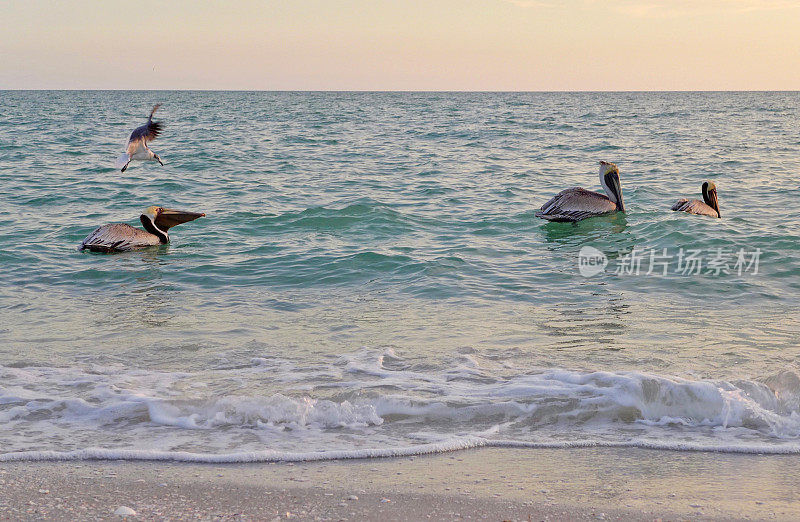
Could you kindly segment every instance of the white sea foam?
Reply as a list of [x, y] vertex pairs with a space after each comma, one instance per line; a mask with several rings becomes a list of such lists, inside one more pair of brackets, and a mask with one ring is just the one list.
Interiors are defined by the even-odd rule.
[[292, 398], [278, 394], [268, 397], [247, 397], [233, 396], [198, 404], [175, 404], [162, 401], [147, 401], [150, 418], [154, 423], [190, 429], [212, 429], [218, 427], [232, 426], [250, 428], [280, 425], [290, 429], [314, 428], [318, 429], [339, 428], [355, 428], [382, 424], [383, 420], [376, 412], [374, 406], [367, 404], [352, 404], [347, 401], [337, 403], [327, 400], [319, 400], [306, 397]]
[[584, 440], [554, 442], [533, 442], [506, 440], [492, 440], [479, 437], [460, 437], [445, 442], [392, 448], [373, 448], [353, 450], [333, 450], [309, 452], [293, 452], [261, 451], [215, 454], [178, 451], [130, 450], [91, 448], [69, 451], [23, 451], [0, 454], [0, 462], [29, 461], [121, 460], [156, 461], [168, 461], [194, 463], [255, 463], [278, 462], [304, 462], [355, 459], [384, 458], [414, 456], [450, 452], [483, 447], [496, 448], [551, 449], [594, 448], [634, 448], [671, 451], [691, 451], [748, 454], [772, 454], [777, 455], [800, 454], [800, 447], [793, 445], [718, 445], [682, 442], [635, 440], [614, 442], [610, 441]]
[[[303, 368], [283, 361], [260, 359], [249, 365], [232, 367], [209, 374], [131, 371], [119, 367], [61, 368], [44, 367], [0, 368], [0, 460], [83, 459], [131, 459], [206, 462], [249, 462], [384, 457], [451, 451], [481, 446], [533, 448], [632, 447], [678, 450], [784, 454], [800, 452], [800, 378], [792, 371], [756, 380], [696, 380], [636, 372], [581, 372], [557, 369], [495, 373], [473, 356], [455, 355], [452, 364], [440, 370], [416, 369], [394, 353], [363, 351], [341, 357], [328, 367]], [[293, 373], [292, 379], [271, 378], [277, 367]], [[263, 384], [268, 376], [273, 392]]]

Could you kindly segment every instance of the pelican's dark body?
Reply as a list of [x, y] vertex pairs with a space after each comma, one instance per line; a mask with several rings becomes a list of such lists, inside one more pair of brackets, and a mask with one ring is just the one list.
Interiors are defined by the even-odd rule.
[[680, 211], [697, 215], [703, 215], [717, 218], [719, 217], [716, 210], [704, 202], [696, 199], [688, 200], [690, 199], [683, 198], [674, 203], [671, 209], [674, 211]]
[[540, 210], [535, 215], [541, 218], [557, 222], [576, 222], [589, 217], [599, 216], [618, 211], [618, 206], [605, 195], [578, 187], [563, 190], [542, 206]]
[[89, 250], [93, 252], [101, 252], [105, 253], [130, 251], [131, 250], [164, 244], [168, 241], [152, 233], [139, 229], [127, 224], [117, 223], [103, 225], [96, 229], [88, 236], [83, 241], [79, 250]]

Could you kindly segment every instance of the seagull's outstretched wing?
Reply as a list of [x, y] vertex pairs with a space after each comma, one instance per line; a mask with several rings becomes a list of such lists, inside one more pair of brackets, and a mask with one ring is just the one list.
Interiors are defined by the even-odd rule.
[[161, 122], [148, 122], [148, 123], [137, 128], [130, 134], [129, 142], [140, 140], [144, 140], [146, 142], [154, 141], [160, 134], [162, 130], [162, 126]]
[[129, 139], [129, 143], [138, 140], [142, 140], [146, 143], [154, 140], [160, 135], [163, 127], [161, 122], [155, 122], [151, 120], [156, 111], [161, 106], [158, 104], [153, 107], [147, 123], [135, 129], [131, 134]]

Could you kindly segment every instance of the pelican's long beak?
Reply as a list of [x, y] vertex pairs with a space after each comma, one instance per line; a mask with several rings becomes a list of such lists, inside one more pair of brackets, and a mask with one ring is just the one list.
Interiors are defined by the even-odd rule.
[[616, 189], [618, 201], [618, 207], [620, 211], [624, 213], [625, 211], [623, 196], [621, 187], [621, 183], [618, 174], [616, 177]]
[[719, 210], [719, 206], [717, 193], [716, 188], [712, 189], [708, 190], [708, 197], [711, 204], [710, 205], [717, 213], [720, 218], [722, 217]]
[[607, 173], [607, 181], [610, 188], [614, 193], [619, 211], [625, 212], [624, 204], [621, 186], [621, 183], [618, 171], [614, 169], [614, 171]]
[[717, 213], [719, 219], [721, 216], [719, 209], [718, 199], [715, 184], [711, 182], [707, 181], [702, 184], [701, 190], [703, 197], [705, 203], [714, 209]]
[[158, 228], [165, 231], [174, 226], [194, 220], [206, 215], [203, 213], [199, 213], [162, 208], [155, 219], [155, 223]]

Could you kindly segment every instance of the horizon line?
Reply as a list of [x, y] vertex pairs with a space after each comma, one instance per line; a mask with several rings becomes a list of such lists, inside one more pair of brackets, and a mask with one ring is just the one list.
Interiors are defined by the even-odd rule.
[[759, 93], [800, 93], [800, 89], [731, 89], [649, 90], [636, 89], [626, 90], [593, 90], [589, 89], [567, 90], [462, 90], [434, 89], [430, 90], [422, 89], [400, 89], [396, 90], [388, 89], [168, 89], [122, 89], [118, 88], [104, 89], [60, 88], [0, 88], [0, 92], [44, 92], [51, 91], [74, 92], [229, 92], [295, 93], [457, 93], [581, 93]]

